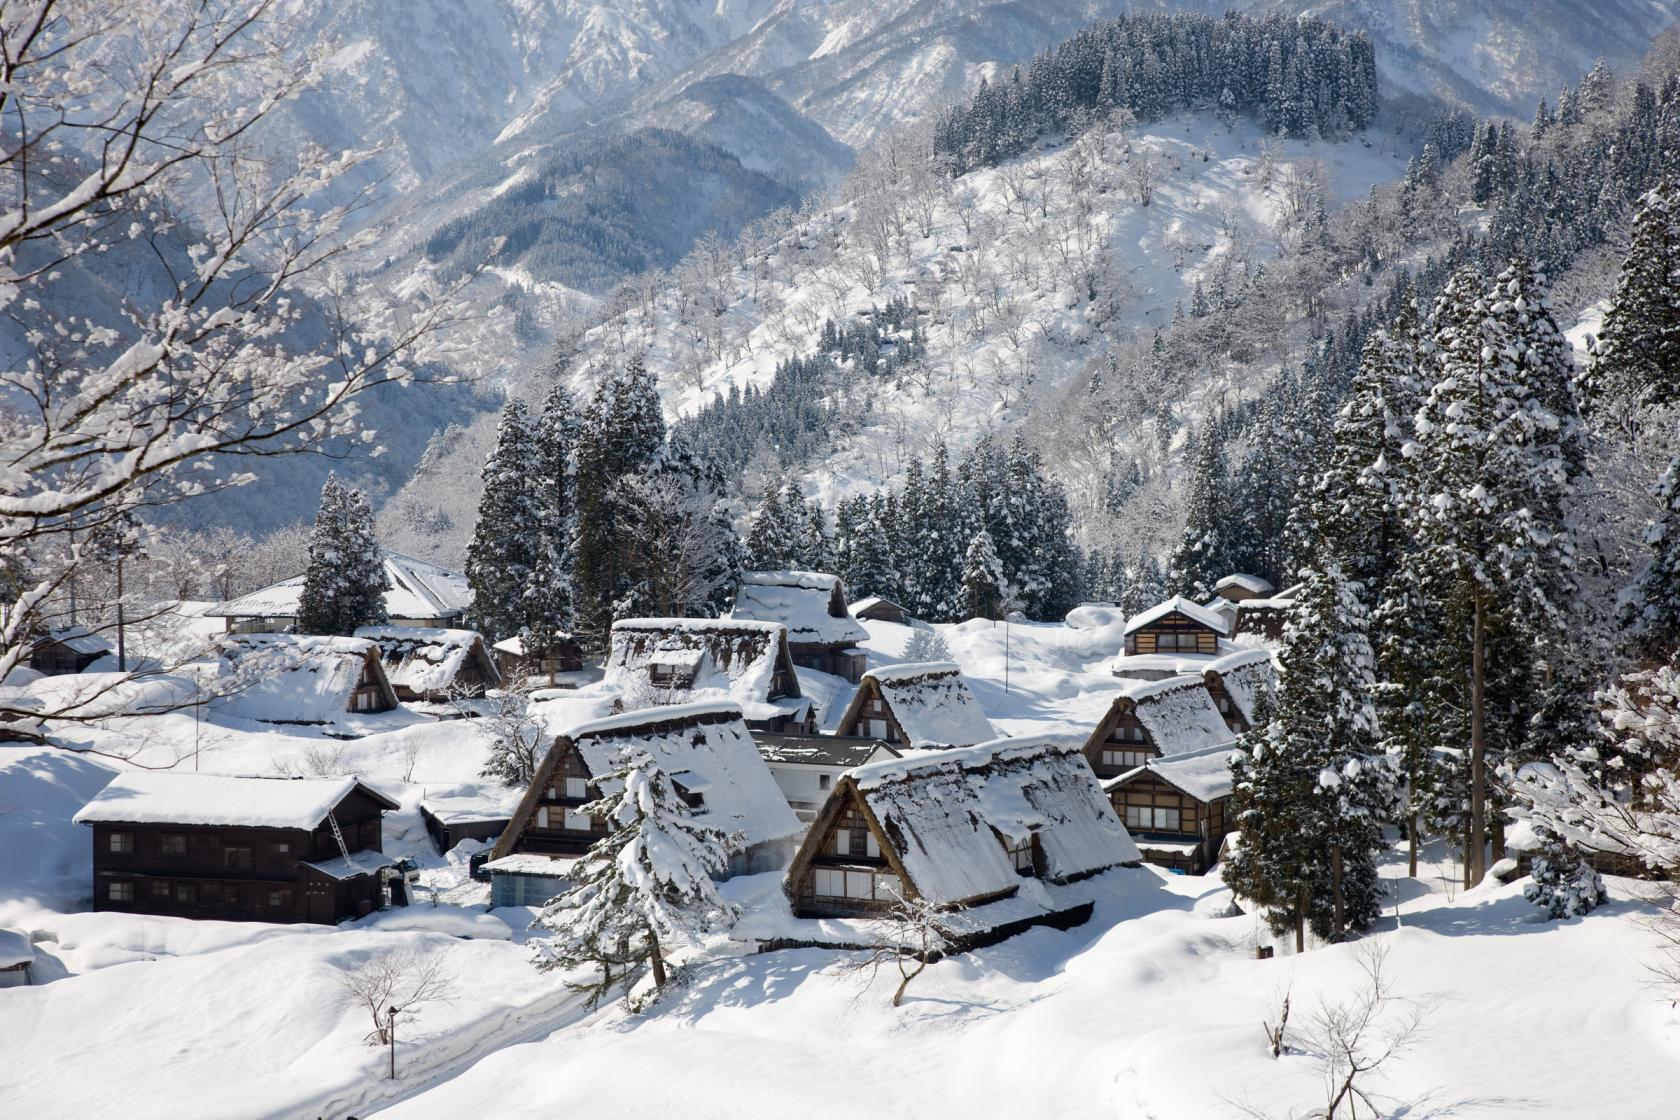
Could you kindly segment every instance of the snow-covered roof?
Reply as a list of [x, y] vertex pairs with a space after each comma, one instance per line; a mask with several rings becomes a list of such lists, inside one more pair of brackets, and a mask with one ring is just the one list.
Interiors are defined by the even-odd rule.
[[1106, 790], [1122, 786], [1147, 775], [1155, 776], [1199, 801], [1207, 802], [1232, 794], [1233, 782], [1230, 768], [1231, 746], [1227, 743], [1180, 755], [1174, 755], [1148, 760], [1144, 765], [1103, 783]]
[[753, 736], [761, 756], [769, 763], [776, 764], [817, 766], [847, 769], [863, 765], [882, 752], [889, 757], [898, 757], [898, 752], [885, 742], [871, 738], [829, 735], [780, 735], [755, 732]]
[[904, 609], [897, 603], [880, 596], [869, 596], [848, 604], [848, 610], [852, 615], [856, 616], [876, 606], [885, 605], [901, 611]]
[[[447, 690], [476, 649], [482, 651], [482, 637], [476, 631], [460, 629], [385, 626], [369, 626], [356, 629], [355, 637], [372, 641], [378, 645], [386, 674], [393, 688], [405, 688], [415, 693], [438, 693]], [[492, 683], [498, 678], [487, 653], [482, 653], [481, 667]]]
[[1225, 655], [1208, 664], [1204, 670], [1204, 679], [1210, 675], [1216, 675], [1242, 716], [1251, 726], [1255, 721], [1259, 699], [1270, 691], [1276, 684], [1271, 652], [1265, 649], [1252, 649]]
[[485, 822], [505, 821], [510, 818], [519, 797], [517, 791], [498, 784], [473, 788], [460, 788], [435, 792], [428, 788], [420, 802], [420, 809], [445, 825]]
[[36, 957], [33, 945], [28, 934], [20, 930], [0, 928], [0, 968], [11, 968], [19, 965], [32, 963]]
[[481, 866], [485, 871], [504, 874], [550, 877], [563, 877], [581, 857], [574, 855], [531, 853], [516, 853], [488, 861]]
[[706, 823], [727, 833], [741, 831], [747, 847], [794, 837], [803, 829], [750, 737], [739, 706], [729, 703], [696, 703], [638, 710], [574, 725], [557, 738], [497, 848], [499, 855], [511, 852], [535, 808], [537, 799], [567, 749], [575, 749], [593, 776], [601, 777], [620, 767], [627, 751], [645, 751], [665, 773], [691, 792], [703, 794]]
[[385, 679], [375, 643], [364, 638], [266, 634], [225, 635], [217, 641], [215, 652], [222, 662], [222, 673], [235, 675], [232, 690], [215, 705], [239, 717], [258, 721], [286, 723], [327, 723], [346, 715], [354, 692], [365, 671], [372, 671], [381, 683], [388, 705], [395, 706], [395, 697]]
[[1178, 613], [1224, 637], [1228, 632], [1228, 623], [1221, 614], [1182, 596], [1175, 596], [1170, 599], [1147, 609], [1131, 617], [1126, 624], [1125, 633], [1130, 634], [1170, 614]]
[[[873, 680], [910, 746], [917, 748], [967, 747], [996, 737], [996, 732], [963, 678], [959, 666], [952, 662], [907, 663], [873, 669], [864, 674], [863, 682]], [[864, 701], [868, 690], [861, 685], [841, 726], [847, 726]]]
[[107, 640], [82, 626], [78, 625], [49, 629], [40, 641], [56, 642], [78, 655], [102, 655], [112, 651], [112, 647]]
[[746, 572], [742, 576], [731, 618], [781, 623], [786, 627], [789, 642], [819, 644], [855, 643], [867, 640], [868, 634], [845, 607], [843, 588], [838, 577], [825, 573], [786, 570], [781, 571]]
[[[383, 565], [388, 587], [385, 598], [388, 616], [398, 619], [440, 619], [460, 616], [471, 603], [471, 593], [464, 575], [435, 564], [388, 551], [383, 555]], [[237, 598], [207, 607], [203, 613], [210, 617], [261, 618], [295, 618], [304, 581], [303, 574]]]
[[908, 880], [922, 898], [943, 905], [1012, 892], [1021, 881], [999, 838], [1014, 844], [1035, 836], [1045, 859], [1045, 878], [1063, 881], [1142, 858], [1080, 753], [1078, 741], [1065, 736], [1038, 736], [1026, 739], [994, 740], [971, 747], [871, 764], [852, 771], [851, 779], [888, 838]]
[[1214, 587], [1215, 592], [1231, 588], [1235, 588], [1247, 591], [1256, 596], [1268, 596], [1275, 590], [1274, 585], [1262, 577], [1256, 575], [1241, 573], [1233, 573], [1217, 581]]
[[322, 778], [290, 778], [220, 775], [166, 771], [132, 771], [118, 774], [97, 796], [73, 816], [76, 823], [174, 824], [301, 829], [313, 829], [352, 792], [359, 789], [389, 811], [399, 809], [399, 804], [354, 777]]
[[304, 861], [306, 866], [335, 880], [345, 880], [376, 873], [387, 867], [395, 866], [398, 861], [395, 857], [368, 848], [323, 861]]
[[[621, 695], [626, 710], [700, 702], [734, 702], [749, 720], [760, 721], [785, 716], [802, 717], [812, 703], [800, 694], [797, 676], [786, 650], [785, 628], [779, 623], [741, 619], [671, 619], [624, 619], [613, 624], [604, 681]], [[655, 664], [693, 668], [692, 682], [684, 684], [655, 683], [649, 668]]]
[[1136, 717], [1148, 732], [1156, 748], [1164, 755], [1184, 754], [1229, 741], [1233, 735], [1209, 692], [1204, 678], [1198, 674], [1187, 674], [1161, 680], [1132, 685], [1121, 695], [1132, 700]]
[[[520, 636], [515, 636], [496, 643], [489, 648], [518, 657], [525, 656], [524, 640]], [[562, 645], [573, 642], [572, 634], [563, 634], [558, 636]]]

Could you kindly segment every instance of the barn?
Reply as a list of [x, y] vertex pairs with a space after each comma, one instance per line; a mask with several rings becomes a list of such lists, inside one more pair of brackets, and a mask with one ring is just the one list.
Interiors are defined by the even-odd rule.
[[810, 733], [816, 731], [816, 708], [813, 699], [803, 696], [789, 648], [786, 628], [779, 623], [731, 619], [625, 619], [613, 623], [604, 683], [619, 694], [624, 710], [705, 702], [731, 702], [738, 705], [751, 729], [778, 733]]
[[[784, 887], [796, 917], [876, 917], [901, 898], [924, 900], [944, 909], [962, 909], [967, 945], [984, 944], [1037, 924], [1076, 924], [1089, 914], [1089, 903], [1063, 910], [1042, 890], [1023, 891], [1023, 884], [1066, 884], [1142, 858], [1079, 753], [1078, 742], [1061, 736], [1003, 740], [868, 765], [843, 775], [818, 815], [788, 871]], [[987, 911], [1007, 899], [1017, 904]]]
[[866, 667], [866, 653], [855, 646], [869, 636], [848, 610], [843, 583], [836, 575], [804, 571], [785, 570], [743, 573], [731, 618], [783, 624], [794, 665], [834, 675], [856, 684]]
[[163, 771], [138, 771], [119, 774], [73, 818], [92, 827], [94, 910], [203, 919], [329, 924], [369, 913], [382, 904], [386, 873], [397, 861], [382, 853], [382, 813], [400, 808], [397, 802], [354, 778], [305, 778], [249, 777]]
[[104, 638], [81, 626], [66, 626], [47, 630], [30, 642], [26, 664], [32, 669], [44, 675], [59, 675], [79, 673], [88, 669], [91, 665], [112, 652], [112, 647]]
[[935, 749], [969, 746], [992, 739], [997, 735], [955, 663], [947, 662], [901, 664], [873, 669], [864, 675], [837, 727], [838, 735], [878, 739], [900, 748]]
[[743, 834], [744, 848], [732, 856], [726, 876], [778, 869], [786, 864], [803, 829], [754, 744], [738, 706], [730, 703], [700, 703], [643, 709], [580, 724], [556, 736], [485, 866], [491, 875], [493, 905], [537, 905], [567, 889], [566, 868], [608, 832], [605, 823], [578, 810], [600, 796], [600, 780], [618, 768], [627, 752], [645, 751], [713, 828]]
[[500, 677], [507, 683], [506, 687], [516, 687], [518, 681], [529, 689], [577, 687], [583, 683], [584, 652], [580, 644], [568, 634], [549, 648], [538, 650], [527, 650], [524, 640], [516, 636], [496, 643], [492, 648]]

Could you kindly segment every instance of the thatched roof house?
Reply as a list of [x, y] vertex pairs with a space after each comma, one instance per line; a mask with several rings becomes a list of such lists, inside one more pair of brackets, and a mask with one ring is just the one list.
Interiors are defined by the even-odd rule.
[[378, 645], [384, 670], [399, 701], [443, 701], [453, 694], [482, 696], [487, 688], [496, 686], [501, 679], [480, 634], [472, 630], [420, 627], [372, 626], [357, 629], [354, 637], [370, 640]]
[[1139, 766], [1150, 758], [1183, 754], [1228, 742], [1233, 735], [1200, 674], [1185, 674], [1161, 680], [1134, 683], [1113, 698], [1110, 707], [1084, 744], [1084, 754], [1098, 777], [1112, 777]]
[[969, 746], [995, 738], [996, 732], [955, 664], [950, 662], [906, 663], [867, 671], [836, 729], [839, 735], [873, 738], [919, 750]]
[[778, 623], [728, 619], [624, 619], [613, 624], [604, 682], [617, 691], [627, 712], [646, 707], [705, 702], [731, 702], [739, 706], [750, 728], [773, 732], [814, 732], [817, 720], [814, 702], [803, 695], [788, 645], [786, 628]]
[[371, 639], [273, 634], [246, 634], [223, 636], [214, 647], [221, 676], [234, 676], [234, 688], [213, 703], [236, 717], [271, 723], [328, 724], [348, 713], [374, 713], [388, 711], [398, 706], [398, 699], [385, 672], [379, 646]]
[[791, 656], [796, 665], [836, 675], [856, 684], [864, 669], [867, 655], [854, 647], [869, 636], [849, 612], [841, 579], [833, 574], [792, 570], [744, 572], [737, 593], [736, 603], [730, 617], [734, 619], [779, 623], [786, 627]]

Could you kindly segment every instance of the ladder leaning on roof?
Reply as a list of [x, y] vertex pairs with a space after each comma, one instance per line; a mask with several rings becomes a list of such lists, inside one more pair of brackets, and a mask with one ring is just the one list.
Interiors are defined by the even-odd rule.
[[350, 855], [342, 833], [333, 811], [329, 809], [327, 813], [327, 817], [331, 830], [343, 856], [348, 863]]

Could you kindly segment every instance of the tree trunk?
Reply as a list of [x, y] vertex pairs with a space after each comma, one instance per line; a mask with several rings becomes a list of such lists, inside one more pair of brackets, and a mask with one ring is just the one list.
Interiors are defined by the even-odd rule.
[[[1408, 876], [1415, 879], [1418, 875], [1419, 847], [1419, 816], [1413, 807], [1409, 810], [1408, 821]], [[1408, 802], [1411, 797], [1408, 792]]]
[[1343, 938], [1344, 924], [1343, 872], [1342, 853], [1339, 844], [1334, 844], [1331, 851], [1332, 889], [1332, 935], [1334, 940], [1339, 941]]
[[1296, 952], [1299, 954], [1304, 952], [1305, 944], [1305, 930], [1308, 893], [1305, 883], [1298, 885], [1297, 908], [1295, 931]]
[[1468, 832], [1466, 877], [1468, 886], [1473, 887], [1481, 883], [1486, 872], [1485, 833], [1486, 776], [1485, 771], [1485, 614], [1483, 590], [1478, 586], [1474, 595], [1472, 646], [1470, 819]]
[[1505, 842], [1506, 844], [1505, 830], [1502, 814], [1495, 813], [1491, 834], [1492, 851], [1490, 865], [1504, 859], [1506, 855]]
[[666, 983], [667, 975], [660, 947], [656, 936], [650, 928], [649, 933], [651, 969], [656, 988], [662, 988]]

